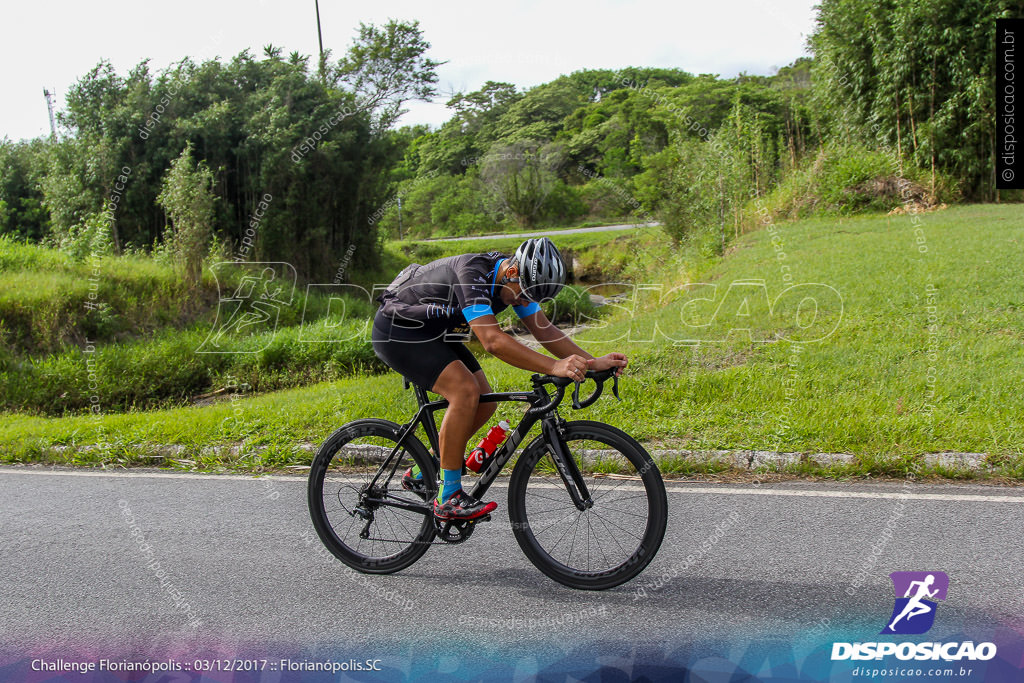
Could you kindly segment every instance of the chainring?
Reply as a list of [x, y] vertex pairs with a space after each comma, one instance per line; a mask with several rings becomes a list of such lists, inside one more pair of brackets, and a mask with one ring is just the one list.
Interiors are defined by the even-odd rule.
[[464, 542], [469, 539], [473, 532], [477, 523], [490, 520], [489, 514], [476, 519], [468, 520], [441, 520], [435, 517], [433, 521], [436, 534], [443, 541], [450, 544], [458, 544]]

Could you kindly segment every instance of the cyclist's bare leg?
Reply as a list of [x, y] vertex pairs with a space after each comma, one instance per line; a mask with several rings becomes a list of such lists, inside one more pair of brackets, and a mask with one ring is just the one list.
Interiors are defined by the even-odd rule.
[[[477, 431], [489, 421], [496, 411], [497, 407], [497, 403], [479, 403], [477, 409], [471, 434]], [[479, 370], [473, 373], [478, 385], [479, 394], [491, 393], [492, 389], [483, 370]]]
[[480, 391], [478, 380], [461, 361], [455, 360], [448, 364], [435, 382], [431, 390], [448, 400], [449, 406], [445, 411], [439, 432], [441, 469], [453, 470], [462, 468], [468, 440], [479, 427], [477, 423]]

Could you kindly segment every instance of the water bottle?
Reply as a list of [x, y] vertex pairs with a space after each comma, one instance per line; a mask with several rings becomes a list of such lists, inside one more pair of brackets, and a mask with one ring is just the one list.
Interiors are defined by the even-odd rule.
[[510, 426], [507, 421], [503, 420], [490, 429], [485, 437], [470, 453], [467, 457], [465, 465], [469, 469], [478, 473], [483, 469], [486, 462], [505, 438]]

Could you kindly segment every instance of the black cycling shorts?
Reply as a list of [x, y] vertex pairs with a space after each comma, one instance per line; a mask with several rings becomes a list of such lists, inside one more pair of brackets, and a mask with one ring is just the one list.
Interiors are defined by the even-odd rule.
[[446, 341], [442, 338], [419, 340], [405, 331], [392, 325], [389, 316], [376, 315], [373, 323], [371, 339], [374, 352], [383, 362], [418, 386], [431, 390], [443, 370], [454, 360], [462, 361], [472, 374], [480, 370], [481, 366], [470, 350], [463, 343], [456, 341]]

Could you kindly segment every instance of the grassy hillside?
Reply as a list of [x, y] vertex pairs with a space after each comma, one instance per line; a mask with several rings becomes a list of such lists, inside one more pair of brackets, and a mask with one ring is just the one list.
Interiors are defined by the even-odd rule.
[[85, 339], [122, 340], [145, 335], [162, 327], [187, 325], [216, 299], [216, 286], [209, 278], [194, 292], [190, 292], [168, 267], [148, 258], [132, 256], [103, 257], [77, 262], [59, 250], [0, 237], [0, 340], [5, 346], [30, 354], [41, 354], [58, 350], [65, 344], [83, 344]]
[[[91, 410], [99, 395], [109, 411], [141, 410], [189, 404], [196, 397], [232, 386], [245, 386], [249, 392], [264, 392], [334, 380], [345, 376], [384, 371], [361, 332], [375, 309], [370, 299], [375, 284], [386, 284], [409, 263], [467, 251], [514, 250], [520, 239], [483, 239], [475, 242], [391, 243], [384, 245], [384, 270], [352, 275], [362, 290], [350, 286], [306, 288], [307, 283], [278, 278], [286, 291], [274, 305], [274, 318], [229, 331], [219, 341], [220, 353], [197, 353], [214, 330], [228, 321], [233, 304], [225, 304], [218, 320], [218, 298], [229, 298], [246, 272], [242, 266], [217, 267], [217, 276], [208, 268], [199, 287], [186, 288], [170, 266], [143, 256], [103, 257], [76, 262], [58, 250], [0, 239], [0, 408], [58, 416]], [[637, 266], [630, 254], [648, 250], [656, 240], [656, 228], [563, 236], [559, 241], [576, 263], [580, 275], [620, 274]], [[550, 316], [570, 323], [597, 312], [580, 290], [567, 290], [547, 311]], [[263, 266], [255, 266], [248, 275], [260, 275]]]
[[[1024, 383], [1024, 290], [1018, 277], [1024, 263], [1024, 211], [1018, 206], [964, 206], [920, 216], [883, 216], [784, 223], [741, 237], [722, 258], [708, 264], [690, 252], [690, 269], [662, 254], [645, 263], [652, 288], [640, 292], [634, 301], [582, 336], [582, 344], [596, 353], [619, 349], [631, 355], [631, 370], [622, 385], [623, 404], [604, 399], [581, 415], [621, 425], [649, 444], [706, 449], [755, 449], [856, 453], [859, 462], [830, 470], [890, 474], [907, 471], [922, 453], [948, 451], [986, 452], [1001, 474], [1024, 476], [1024, 401], [1018, 388]], [[297, 444], [322, 440], [332, 429], [350, 419], [369, 415], [404, 421], [415, 404], [396, 374], [358, 377], [199, 408], [54, 419], [7, 414], [0, 429], [0, 458], [7, 462], [39, 460], [152, 464], [157, 444], [181, 444], [180, 466], [267, 467], [308, 463], [310, 455]], [[497, 389], [524, 387], [528, 375], [489, 358], [483, 364]], [[92, 450], [47, 450], [51, 445], [97, 445]], [[238, 451], [214, 453], [209, 446], [242, 444]], [[790, 283], [804, 286], [779, 297]], [[705, 284], [669, 290], [684, 282]]]
[[230, 383], [264, 391], [335, 379], [356, 372], [384, 369], [365, 345], [348, 342], [313, 344], [305, 342], [354, 337], [352, 330], [373, 311], [369, 303], [346, 299], [347, 320], [330, 314], [328, 297], [315, 293], [308, 296], [300, 281], [294, 292], [286, 281], [288, 305], [277, 306], [274, 318], [248, 326], [243, 333], [227, 334], [219, 345], [223, 353], [196, 353], [218, 323], [218, 298], [230, 296], [243, 274], [243, 267], [219, 268], [219, 281], [209, 269], [197, 287], [187, 287], [171, 267], [145, 256], [97, 257], [79, 263], [58, 250], [0, 238], [0, 407], [52, 415], [88, 411], [95, 403], [94, 396], [102, 396], [109, 411], [173, 406]]

